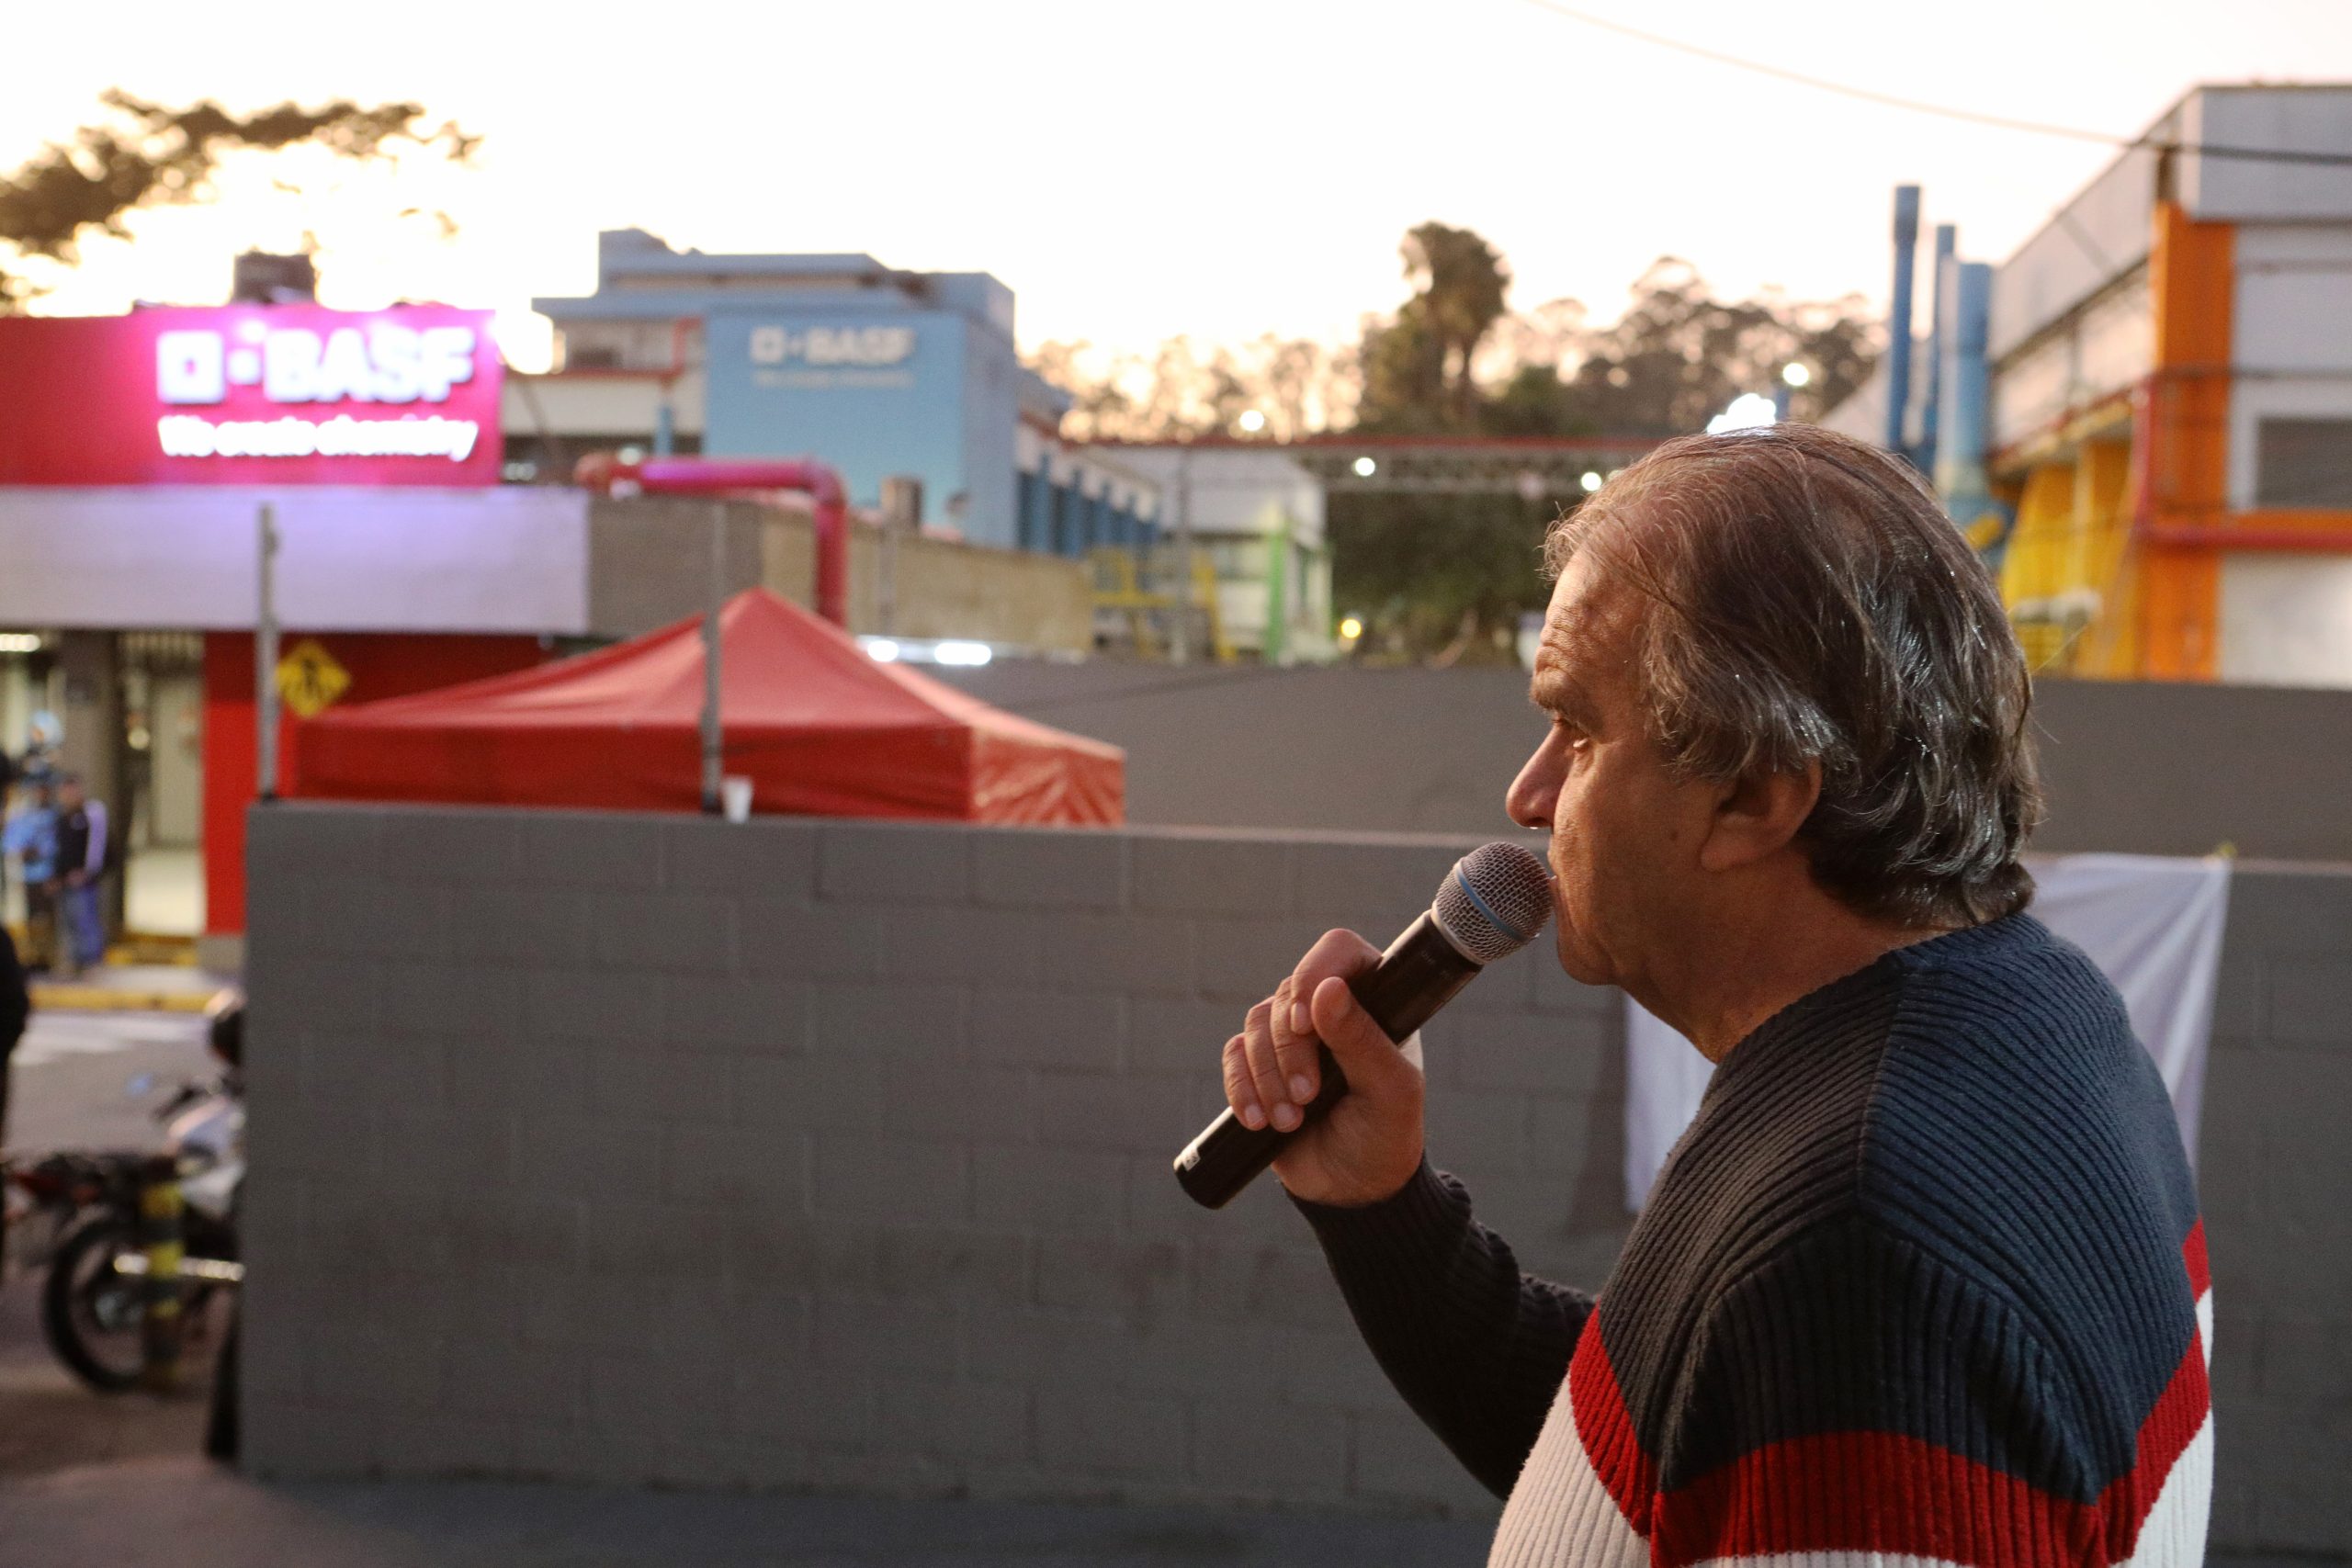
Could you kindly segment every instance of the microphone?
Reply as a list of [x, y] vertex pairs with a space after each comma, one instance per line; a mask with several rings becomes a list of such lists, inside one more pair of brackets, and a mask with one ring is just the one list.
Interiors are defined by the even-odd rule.
[[[1356, 999], [1393, 1042], [1405, 1042], [1488, 964], [1521, 949], [1541, 931], [1552, 909], [1551, 878], [1543, 862], [1520, 845], [1498, 841], [1483, 845], [1459, 860], [1442, 884], [1431, 906], [1392, 942], [1374, 967], [1346, 982]], [[1288, 1141], [1324, 1116], [1347, 1091], [1347, 1079], [1328, 1046], [1319, 1045], [1320, 1091], [1302, 1111], [1300, 1125], [1286, 1134], [1270, 1125], [1252, 1131], [1228, 1107], [1173, 1161], [1176, 1179], [1188, 1195], [1205, 1207], [1221, 1208], [1270, 1166]]]

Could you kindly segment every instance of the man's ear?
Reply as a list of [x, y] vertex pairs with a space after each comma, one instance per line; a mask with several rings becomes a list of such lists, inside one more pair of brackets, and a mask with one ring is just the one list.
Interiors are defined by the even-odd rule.
[[1700, 864], [1708, 871], [1729, 871], [1760, 861], [1781, 851], [1793, 840], [1812, 813], [1821, 793], [1821, 768], [1815, 760], [1795, 773], [1753, 772], [1728, 786], [1717, 803], [1700, 856]]

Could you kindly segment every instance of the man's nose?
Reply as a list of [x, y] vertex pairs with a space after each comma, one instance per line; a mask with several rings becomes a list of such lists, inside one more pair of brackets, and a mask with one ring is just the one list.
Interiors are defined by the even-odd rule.
[[1547, 739], [1529, 759], [1506, 792], [1506, 813], [1520, 827], [1546, 831], [1553, 826], [1561, 775], [1549, 754], [1553, 749]]

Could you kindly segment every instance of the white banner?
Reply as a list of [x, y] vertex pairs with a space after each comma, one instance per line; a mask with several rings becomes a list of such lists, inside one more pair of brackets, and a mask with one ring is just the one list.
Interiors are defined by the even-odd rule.
[[[2059, 935], [2081, 948], [2113, 983], [2124, 1000], [2135, 1034], [2154, 1058], [2167, 1089], [2193, 1166], [2227, 906], [2230, 862], [2222, 856], [2198, 859], [2119, 854], [2085, 854], [2030, 861], [2039, 890], [2030, 911]], [[1684, 1037], [1627, 998], [1626, 1199], [1629, 1210], [1639, 1210], [1675, 1141], [1695, 1115], [1713, 1067]]]

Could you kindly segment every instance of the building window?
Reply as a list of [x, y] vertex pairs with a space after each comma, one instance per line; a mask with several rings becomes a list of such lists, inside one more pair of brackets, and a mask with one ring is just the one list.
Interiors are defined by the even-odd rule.
[[2271, 418], [2257, 422], [2256, 504], [2266, 508], [2352, 508], [2352, 419]]

